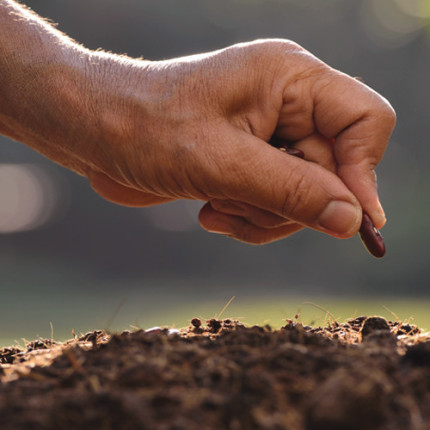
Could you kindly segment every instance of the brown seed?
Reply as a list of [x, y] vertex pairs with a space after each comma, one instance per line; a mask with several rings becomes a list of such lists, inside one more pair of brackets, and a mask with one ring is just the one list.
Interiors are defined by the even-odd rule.
[[303, 159], [305, 155], [303, 151], [297, 148], [289, 146], [288, 142], [284, 140], [275, 138], [272, 138], [269, 142], [271, 145], [290, 155], [292, 155], [297, 157]]
[[[362, 217], [362, 222], [361, 226], [359, 230], [359, 234], [362, 241], [369, 253], [378, 258], [384, 257], [386, 250], [382, 235], [380, 232], [374, 225], [369, 215], [364, 211]], [[302, 159], [304, 158], [304, 152], [297, 148], [289, 147], [285, 145], [281, 145], [280, 149], [291, 155], [295, 156]]]
[[291, 147], [286, 147], [285, 150], [289, 155], [292, 155], [302, 159], [304, 158], [304, 152], [299, 149]]
[[374, 225], [369, 215], [365, 212], [363, 212], [362, 221], [359, 231], [359, 234], [362, 241], [369, 253], [378, 258], [384, 257], [386, 251], [385, 246], [382, 235], [379, 231]]

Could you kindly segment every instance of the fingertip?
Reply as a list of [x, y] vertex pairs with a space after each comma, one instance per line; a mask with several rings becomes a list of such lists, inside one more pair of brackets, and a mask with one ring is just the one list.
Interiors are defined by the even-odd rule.
[[213, 211], [212, 206], [211, 208], [210, 202], [207, 202], [200, 210], [198, 216], [198, 220], [202, 228], [209, 231], [207, 227], [210, 223], [211, 211]]
[[369, 211], [365, 209], [368, 214], [371, 218], [376, 228], [379, 229], [383, 227], [386, 223], [387, 219], [383, 208], [379, 200], [378, 196], [376, 196], [376, 202], [374, 205], [374, 209]]
[[376, 173], [369, 165], [367, 162], [355, 165], [345, 166], [339, 169], [339, 175], [348, 187], [354, 194], [360, 203], [362, 210], [366, 212], [371, 218], [376, 228], [380, 229], [386, 224], [386, 216], [379, 198]]
[[198, 218], [200, 224], [203, 229], [209, 232], [214, 233], [229, 235], [233, 233], [233, 227], [231, 221], [231, 216], [224, 214], [213, 209], [209, 201], [201, 209], [199, 213]]
[[360, 227], [362, 210], [361, 212], [361, 207], [346, 201], [340, 201], [334, 200], [329, 203], [318, 218], [318, 226], [325, 232], [339, 238], [349, 238], [355, 235]]
[[377, 229], [381, 229], [386, 224], [387, 220], [385, 214], [382, 209], [382, 213], [381, 211], [375, 211], [369, 214], [374, 224]]

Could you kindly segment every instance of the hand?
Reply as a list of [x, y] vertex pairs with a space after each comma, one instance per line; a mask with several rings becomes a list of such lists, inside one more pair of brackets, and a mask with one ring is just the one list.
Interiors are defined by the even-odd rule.
[[[208, 230], [220, 233], [251, 243], [264, 243], [285, 237], [304, 227], [309, 227], [341, 238], [353, 236], [359, 228], [362, 208], [369, 213], [378, 229], [385, 223], [385, 217], [377, 195], [374, 171], [384, 152], [395, 122], [395, 115], [387, 101], [363, 84], [331, 68], [294, 43], [281, 40], [270, 40], [237, 45], [217, 52], [163, 62], [146, 63], [131, 70], [126, 65], [113, 62], [110, 67], [116, 70], [117, 82], [128, 79], [126, 94], [118, 92], [114, 95], [123, 108], [108, 117], [111, 123], [105, 128], [103, 149], [110, 162], [101, 164], [87, 173], [92, 186], [103, 196], [117, 203], [143, 206], [182, 198], [208, 200], [200, 214], [201, 225]], [[300, 148], [306, 153], [306, 161], [285, 154], [266, 143], [274, 136]]]
[[[163, 62], [151, 62], [86, 50], [13, 1], [7, 0], [0, 5], [0, 76], [2, 80], [0, 111], [0, 132], [29, 145], [53, 160], [87, 177], [95, 190], [108, 199], [121, 204], [142, 206], [161, 203], [179, 198], [200, 199], [208, 202], [199, 214], [203, 228], [252, 243], [263, 243], [285, 237], [306, 226], [339, 237], [350, 237], [358, 231], [362, 208], [371, 216], [376, 226], [381, 227], [386, 222], [377, 196], [374, 169], [382, 157], [395, 121], [393, 110], [385, 100], [361, 83], [330, 68], [294, 43], [282, 40], [268, 40], [238, 45], [216, 52]], [[306, 154], [306, 161], [285, 154], [267, 143], [274, 137], [302, 148]]]

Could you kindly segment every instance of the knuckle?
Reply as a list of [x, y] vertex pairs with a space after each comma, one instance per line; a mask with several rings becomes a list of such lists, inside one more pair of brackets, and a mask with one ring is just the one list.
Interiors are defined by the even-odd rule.
[[284, 64], [291, 54], [309, 54], [307, 50], [295, 42], [287, 39], [267, 38], [269, 39], [258, 39], [251, 42], [235, 45], [235, 47], [240, 49], [242, 53], [257, 65], [267, 67], [267, 65]]
[[275, 51], [276, 53], [295, 52], [299, 51], [304, 53], [305, 49], [295, 42], [291, 40], [285, 39], [267, 39], [259, 42], [260, 48], [263, 53], [270, 51]]
[[367, 94], [370, 96], [362, 100], [364, 103], [362, 107], [363, 115], [365, 117], [372, 117], [377, 123], [385, 128], [392, 130], [396, 123], [396, 113], [393, 107], [388, 100], [381, 95], [377, 93], [372, 90]]
[[385, 99], [383, 99], [383, 102], [380, 113], [380, 117], [384, 124], [391, 129], [393, 129], [396, 123], [396, 113], [394, 109], [390, 103]]
[[281, 211], [281, 216], [294, 220], [299, 221], [302, 216], [303, 208], [308, 206], [310, 202], [309, 198], [311, 193], [311, 183], [307, 179], [306, 172], [295, 172], [294, 185], [289, 187], [289, 190], [285, 197]]
[[276, 50], [274, 51], [282, 52], [288, 50], [299, 50], [304, 51], [304, 49], [297, 43], [293, 41], [288, 39], [274, 38], [268, 38], [266, 39], [258, 39], [253, 41], [248, 44], [249, 46], [253, 47], [254, 50], [258, 51], [263, 54], [268, 53], [266, 52]]

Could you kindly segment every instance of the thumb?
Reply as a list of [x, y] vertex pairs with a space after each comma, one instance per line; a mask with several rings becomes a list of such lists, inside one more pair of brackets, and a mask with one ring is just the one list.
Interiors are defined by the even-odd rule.
[[222, 198], [245, 202], [301, 224], [336, 237], [343, 238], [351, 237], [356, 234], [360, 226], [362, 209], [356, 198], [337, 175], [314, 163], [306, 161], [280, 151], [254, 136], [249, 135], [244, 133], [243, 145], [235, 145], [239, 153], [228, 159], [228, 166], [224, 165], [222, 182], [228, 192]]

